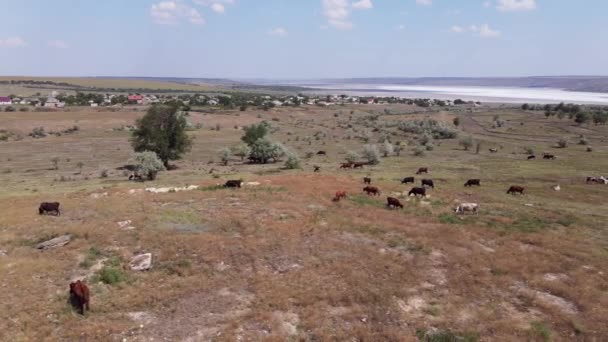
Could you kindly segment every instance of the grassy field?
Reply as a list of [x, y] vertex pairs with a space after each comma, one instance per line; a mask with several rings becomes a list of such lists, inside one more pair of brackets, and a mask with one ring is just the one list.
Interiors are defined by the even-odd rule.
[[[129, 182], [122, 168], [131, 155], [128, 131], [122, 129], [144, 113], [137, 106], [113, 112], [85, 107], [50, 113], [0, 113], [0, 128], [22, 138], [0, 142], [0, 251], [0, 341], [77, 340], [146, 341], [150, 338], [191, 341], [207, 340], [400, 341], [602, 341], [608, 339], [608, 203], [608, 185], [587, 185], [584, 178], [608, 173], [608, 128], [574, 124], [537, 113], [495, 106], [464, 109], [427, 110], [405, 105], [364, 105], [356, 106], [277, 108], [270, 111], [191, 112], [189, 120], [204, 127], [191, 132], [195, 139], [192, 151], [176, 164], [176, 170], [161, 173], [155, 182]], [[272, 123], [272, 138], [297, 151], [303, 162], [302, 170], [283, 170], [282, 164], [250, 165], [235, 158], [226, 166], [219, 165], [218, 149], [239, 143], [243, 126], [264, 120]], [[450, 124], [455, 116], [461, 117], [460, 138], [470, 135], [482, 144], [479, 153], [459, 147], [458, 139], [435, 141], [435, 149], [422, 156], [413, 156], [415, 136], [397, 130], [391, 123], [428, 117]], [[382, 158], [380, 164], [359, 170], [338, 170], [348, 151], [362, 151], [362, 135], [376, 144], [385, 134], [405, 147], [399, 156]], [[69, 281], [85, 278], [92, 291], [91, 311], [81, 318], [67, 303]], [[399, 184], [402, 177], [412, 176], [419, 167], [428, 167], [435, 186], [425, 199], [408, 198], [402, 194], [412, 187]], [[127, 265], [133, 254], [152, 252], [154, 267], [146, 272], [132, 272]], [[37, 242], [68, 233], [74, 238], [68, 245], [47, 251], [33, 249]], [[59, 131], [78, 125], [75, 133], [36, 139], [26, 136], [35, 127]], [[38, 216], [37, 207], [40, 201], [61, 201], [62, 216]], [[144, 192], [145, 187], [199, 185], [199, 190], [162, 194]], [[458, 202], [477, 202], [481, 207], [479, 215], [456, 216], [452, 211]], [[236, 190], [221, 189], [214, 185], [236, 178], [261, 184]], [[368, 197], [362, 192], [364, 175], [383, 191], [381, 197]], [[526, 149], [556, 154], [557, 160], [526, 160]], [[401, 197], [404, 210], [390, 210], [385, 207], [386, 195]], [[506, 195], [509, 185], [526, 186], [525, 196]], [[348, 198], [336, 204], [330, 200], [337, 190], [346, 190]], [[471, 178], [481, 178], [480, 188], [465, 188], [462, 183]], [[594, 152], [577, 143], [579, 134], [585, 134]], [[567, 148], [555, 148], [556, 140], [566, 136], [571, 142]], [[505, 121], [504, 127], [492, 128], [495, 114]], [[129, 219], [134, 229], [125, 229], [117, 223]], [[306, 155], [324, 149], [328, 156]], [[321, 167], [321, 173], [312, 173], [314, 164]], [[551, 189], [559, 183], [561, 191]]]

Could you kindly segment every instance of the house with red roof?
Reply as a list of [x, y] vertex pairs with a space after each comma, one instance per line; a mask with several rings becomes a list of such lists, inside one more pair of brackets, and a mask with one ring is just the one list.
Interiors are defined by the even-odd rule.
[[0, 105], [11, 105], [12, 103], [12, 101], [10, 97], [0, 97]]
[[127, 100], [131, 103], [143, 104], [144, 97], [141, 95], [128, 95]]

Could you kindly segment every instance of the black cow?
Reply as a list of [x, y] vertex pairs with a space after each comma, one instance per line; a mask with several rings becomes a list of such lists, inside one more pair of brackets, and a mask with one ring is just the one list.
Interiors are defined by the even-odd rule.
[[312, 166], [314, 167], [314, 172], [320, 172], [320, 166], [314, 165], [316, 166]]
[[491, 148], [488, 150], [492, 153], [497, 153], [498, 151], [499, 150], [495, 148]]
[[421, 174], [423, 173], [428, 174], [428, 168], [426, 167], [422, 168], [419, 168], [417, 172], [415, 173], [417, 174]]
[[423, 179], [421, 180], [421, 184], [424, 188], [424, 186], [428, 186], [434, 189], [434, 184], [433, 180], [429, 179]]
[[508, 189], [507, 194], [510, 194], [514, 195], [518, 193], [522, 195], [524, 194], [524, 192], [525, 188], [520, 186], [512, 186]]
[[480, 186], [480, 179], [470, 179], [463, 185], [466, 187], [470, 187], [474, 185], [476, 186]]
[[536, 159], [536, 156], [534, 155], [529, 155], [527, 158], [527, 160], [531, 160]]
[[401, 182], [401, 184], [415, 183], [413, 182], [415, 182], [415, 178], [413, 177], [405, 177]]
[[375, 195], [380, 196], [381, 192], [380, 191], [377, 187], [371, 186], [367, 186], [362, 190], [365, 192], [369, 195]]
[[323, 150], [319, 151], [318, 150], [317, 155], [326, 155], [327, 154], [326, 151], [321, 151]]
[[58, 202], [42, 202], [39, 207], [39, 215], [40, 215], [48, 213], [54, 213], [55, 217], [60, 215], [60, 208], [59, 210], [60, 203]]
[[400, 201], [396, 198], [391, 197], [387, 197], [387, 206], [390, 208], [404, 208], [404, 207]]
[[363, 178], [364, 184], [371, 184], [372, 180], [371, 177], [365, 177]]
[[242, 180], [228, 180], [224, 185], [225, 188], [241, 188]]
[[543, 157], [543, 159], [550, 160], [555, 160], [556, 158], [556, 156], [552, 154], [544, 154]]
[[416, 196], [421, 195], [422, 197], [426, 197], [426, 188], [422, 187], [414, 187], [409, 191], [408, 196], [410, 196], [413, 194]]

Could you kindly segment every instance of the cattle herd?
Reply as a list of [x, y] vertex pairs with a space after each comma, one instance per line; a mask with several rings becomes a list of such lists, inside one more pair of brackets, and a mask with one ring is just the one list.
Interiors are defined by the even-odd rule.
[[[83, 315], [89, 308], [89, 289], [84, 282], [78, 280], [69, 284], [69, 289], [70, 301]], [[407, 196], [423, 197], [427, 197], [427, 188], [435, 189], [435, 184], [433, 180], [429, 178], [425, 178], [420, 181], [422, 185], [412, 187]], [[44, 215], [48, 214], [56, 216], [61, 215], [59, 202], [42, 202], [39, 206], [38, 211], [40, 215]], [[460, 203], [453, 211], [458, 214], [464, 214], [469, 213], [478, 214], [480, 205], [476, 203]], [[362, 189], [368, 196], [381, 196], [381, 190], [376, 186], [372, 186], [372, 179], [369, 175], [363, 178], [363, 182], [366, 186]], [[602, 176], [590, 176], [586, 178], [586, 184], [608, 184], [608, 177]], [[402, 209], [405, 207], [398, 198], [387, 196], [387, 207], [394, 209]], [[517, 185], [512, 185], [507, 189], [507, 194], [516, 195], [524, 195], [525, 188]], [[241, 188], [244, 180], [228, 180], [220, 187], [229, 188]], [[369, 163], [357, 162], [342, 163], [339, 167], [343, 169], [352, 168], [361, 168]], [[346, 191], [341, 190], [336, 192], [332, 202], [339, 202], [347, 197]], [[469, 179], [464, 183], [464, 187], [481, 186], [481, 179]], [[409, 176], [401, 179], [401, 184], [415, 184], [415, 177]], [[429, 173], [429, 167], [420, 167], [415, 175], [425, 174]], [[544, 153], [543, 158], [552, 160], [556, 158], [554, 155]], [[320, 167], [315, 166], [314, 172], [319, 172]], [[534, 159], [535, 155], [530, 155], [527, 159]], [[559, 190], [559, 185], [554, 187], [554, 190]], [[317, 153], [323, 155], [324, 151]]]

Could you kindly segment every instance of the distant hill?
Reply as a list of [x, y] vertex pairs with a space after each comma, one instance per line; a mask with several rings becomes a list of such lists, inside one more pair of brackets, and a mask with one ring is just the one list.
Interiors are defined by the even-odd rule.
[[328, 79], [320, 80], [321, 82], [351, 84], [387, 84], [401, 85], [424, 86], [474, 86], [497, 87], [517, 87], [540, 88], [554, 88], [572, 91], [591, 92], [608, 92], [608, 76], [539, 76], [537, 77], [499, 77], [493, 78], [441, 77], [407, 78], [358, 78], [336, 79]]

